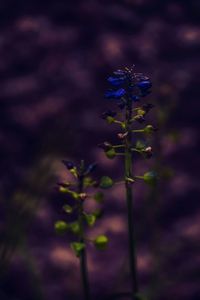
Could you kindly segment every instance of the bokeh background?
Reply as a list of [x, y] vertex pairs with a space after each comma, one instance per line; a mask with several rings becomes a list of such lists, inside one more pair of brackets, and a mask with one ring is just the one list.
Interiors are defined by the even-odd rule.
[[[156, 105], [149, 118], [159, 129], [152, 140], [155, 156], [151, 161], [144, 161], [136, 156], [134, 167], [135, 173], [141, 174], [150, 168], [159, 171], [160, 182], [157, 188], [145, 188], [139, 183], [134, 185], [134, 196], [139, 275], [141, 290], [152, 300], [168, 299], [197, 300], [200, 296], [200, 248], [199, 237], [200, 231], [199, 178], [199, 115], [198, 82], [199, 76], [198, 55], [200, 51], [200, 30], [198, 25], [200, 8], [200, 1], [123, 0], [119, 1], [89, 0], [26, 1], [2, 0], [0, 4], [0, 142], [1, 177], [0, 184], [0, 300], [67, 300], [82, 299], [81, 293], [78, 261], [69, 247], [69, 239], [56, 236], [53, 227], [56, 220], [62, 217], [61, 200], [54, 188], [58, 180], [67, 176], [60, 159], [67, 158], [76, 162], [83, 158], [88, 162], [98, 161], [99, 165], [97, 176], [109, 175], [118, 180], [122, 174], [122, 163], [120, 159], [108, 160], [96, 145], [106, 140], [116, 141], [117, 128], [105, 125], [99, 117], [103, 109], [116, 107], [103, 97], [106, 86], [106, 78], [113, 70], [135, 64], [137, 71], [150, 75], [153, 83], [153, 89], [148, 101]], [[109, 295], [129, 291], [126, 230], [127, 224], [123, 186], [116, 186], [106, 194], [105, 214], [96, 227], [90, 231], [91, 236], [104, 232], [110, 237], [110, 244], [106, 252], [98, 252], [89, 246], [89, 262], [90, 278], [94, 299], [111, 299]]]

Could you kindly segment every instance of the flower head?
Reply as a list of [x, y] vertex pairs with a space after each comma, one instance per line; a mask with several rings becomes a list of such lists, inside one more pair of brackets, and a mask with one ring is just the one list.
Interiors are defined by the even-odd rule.
[[114, 72], [112, 76], [108, 77], [107, 81], [111, 85], [111, 89], [109, 90], [105, 93], [105, 97], [111, 99], [121, 99], [122, 97], [126, 99], [126, 102], [131, 101], [131, 100], [135, 102], [139, 101], [141, 97], [145, 97], [147, 95], [151, 92], [150, 90], [152, 86], [152, 84], [147, 76], [145, 76], [141, 73], [135, 73], [134, 70], [134, 66], [131, 68], [127, 68], [127, 67], [122, 70], [118, 70]]

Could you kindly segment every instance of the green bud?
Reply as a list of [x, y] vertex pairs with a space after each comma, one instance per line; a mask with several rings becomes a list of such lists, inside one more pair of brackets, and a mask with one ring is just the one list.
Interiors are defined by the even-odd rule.
[[80, 255], [83, 250], [84, 248], [85, 250], [85, 244], [83, 243], [78, 242], [74, 242], [70, 244], [71, 247], [77, 257], [80, 257]]
[[144, 128], [144, 132], [148, 134], [150, 134], [154, 132], [155, 130], [155, 129], [152, 125], [148, 125]]
[[104, 250], [107, 246], [108, 242], [108, 238], [104, 235], [100, 235], [94, 240], [94, 244], [96, 248], [100, 250]]
[[79, 234], [80, 232], [80, 226], [78, 222], [74, 222], [70, 224], [69, 227], [71, 231], [75, 234]]
[[115, 119], [111, 116], [107, 116], [107, 118], [106, 119], [109, 124], [112, 124], [113, 123]]
[[136, 143], [135, 149], [136, 148], [138, 150], [143, 150], [146, 146], [144, 142], [140, 140], [139, 139]]
[[77, 179], [78, 175], [77, 168], [75, 167], [71, 169], [70, 170], [71, 174], [75, 176], [73, 177], [76, 177]]
[[94, 181], [93, 180], [92, 178], [88, 176], [89, 177], [85, 177], [83, 181], [84, 187], [85, 188], [93, 186]]
[[76, 200], [79, 199], [79, 194], [75, 192], [72, 191], [71, 193], [72, 197]]
[[93, 214], [86, 214], [85, 212], [84, 216], [86, 221], [89, 226], [93, 226], [96, 220], [96, 216]]
[[69, 205], [67, 205], [67, 204], [63, 206], [63, 209], [66, 213], [71, 214], [73, 212], [73, 208]]
[[69, 227], [67, 223], [64, 221], [61, 220], [57, 221], [54, 225], [54, 226], [56, 233], [61, 234], [62, 234], [66, 233]]
[[100, 186], [99, 184], [100, 188], [105, 189], [112, 187], [114, 183], [112, 179], [111, 178], [107, 176], [103, 176], [100, 181]]
[[148, 184], [152, 186], [156, 186], [155, 185], [157, 182], [157, 175], [154, 171], [150, 171], [150, 172], [145, 173], [143, 176], [144, 181]]
[[142, 109], [138, 109], [137, 112], [137, 114], [141, 116], [145, 116], [146, 113], [147, 112]]
[[59, 192], [64, 193], [68, 193], [69, 191], [69, 189], [65, 187], [61, 186], [59, 188]]
[[107, 158], [111, 159], [115, 158], [116, 154], [116, 152], [114, 148], [112, 148], [107, 151], [105, 153], [107, 157]]
[[96, 202], [101, 203], [102, 202], [104, 198], [104, 194], [102, 192], [98, 192], [94, 195], [94, 200], [95, 198]]

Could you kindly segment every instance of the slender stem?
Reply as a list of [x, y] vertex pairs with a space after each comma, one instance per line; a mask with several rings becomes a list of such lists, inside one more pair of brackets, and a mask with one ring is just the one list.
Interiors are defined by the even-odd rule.
[[[87, 262], [86, 250], [85, 248], [81, 251], [80, 258], [80, 268], [82, 280], [83, 290], [84, 296], [84, 300], [90, 300], [90, 291], [88, 275]], [[79, 199], [78, 210], [79, 208], [79, 216], [78, 220], [80, 228], [79, 242], [82, 243], [86, 242], [85, 241], [84, 234], [83, 220], [84, 218], [83, 211], [83, 200], [81, 199]], [[79, 181], [79, 183], [78, 192], [81, 193], [83, 192], [83, 176], [80, 176]]]
[[136, 133], [140, 133], [144, 132], [144, 129], [138, 129], [136, 130], [132, 130], [132, 132]]
[[113, 148], [124, 148], [124, 145], [113, 145]]
[[114, 120], [114, 123], [121, 125], [123, 122], [122, 122], [118, 120]]
[[131, 123], [132, 113], [132, 103], [129, 103], [129, 104], [126, 109], [126, 129], [128, 133], [127, 137], [125, 139], [125, 177], [126, 199], [127, 203], [128, 223], [129, 247], [129, 259], [130, 263], [131, 279], [132, 286], [133, 300], [138, 291], [139, 291], [137, 273], [136, 251], [135, 248], [136, 248], [135, 241], [135, 232], [133, 220], [133, 202], [132, 187], [131, 185], [126, 178], [132, 178], [132, 147], [131, 143], [132, 137]]

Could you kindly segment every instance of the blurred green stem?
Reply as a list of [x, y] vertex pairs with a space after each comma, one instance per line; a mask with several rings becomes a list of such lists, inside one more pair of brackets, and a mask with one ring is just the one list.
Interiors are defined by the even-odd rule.
[[133, 217], [133, 201], [132, 186], [128, 180], [126, 179], [128, 178], [132, 178], [132, 150], [131, 152], [132, 144], [132, 131], [131, 127], [132, 109], [132, 102], [129, 102], [126, 109], [126, 130], [128, 134], [124, 141], [125, 145], [125, 177], [126, 199], [127, 203], [128, 223], [129, 246], [129, 259], [131, 275], [132, 293], [133, 294], [132, 299], [135, 299], [135, 295], [137, 294], [139, 290], [138, 283], [137, 272], [136, 251], [134, 226]]
[[[90, 300], [90, 292], [88, 275], [87, 262], [86, 252], [86, 248], [85, 248], [81, 251], [80, 256], [80, 268], [82, 280], [84, 297], [84, 300]], [[84, 231], [84, 227], [83, 220], [84, 222], [83, 207], [83, 200], [81, 199], [79, 199], [78, 210], [79, 208], [79, 216], [78, 220], [80, 228], [79, 242], [85, 244]], [[83, 181], [84, 177], [80, 175], [79, 182], [78, 192], [81, 193], [83, 192]]]

